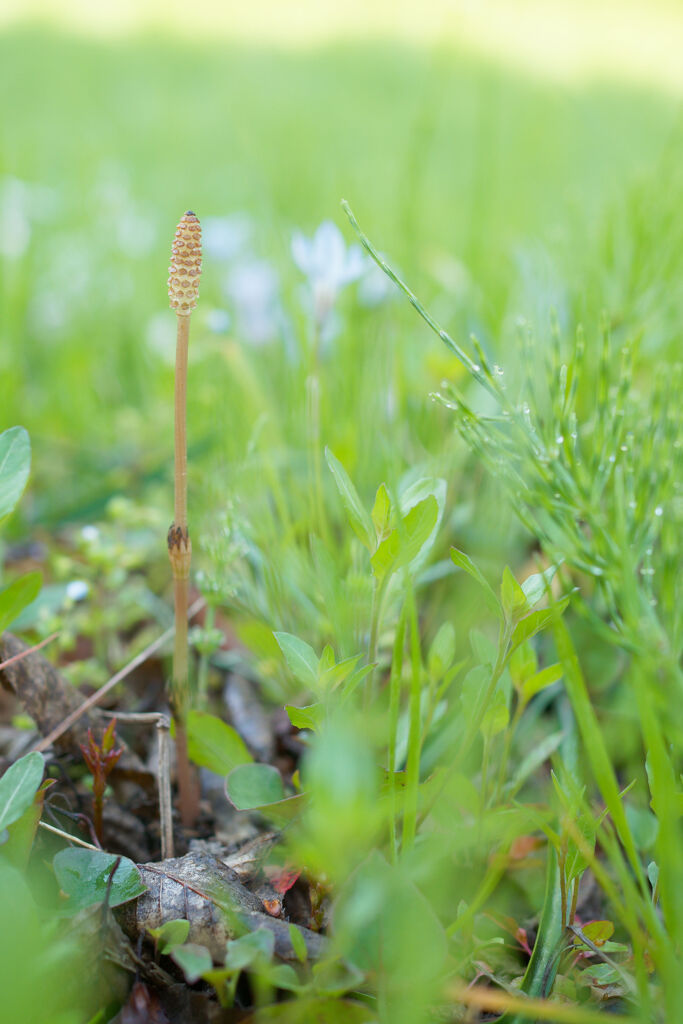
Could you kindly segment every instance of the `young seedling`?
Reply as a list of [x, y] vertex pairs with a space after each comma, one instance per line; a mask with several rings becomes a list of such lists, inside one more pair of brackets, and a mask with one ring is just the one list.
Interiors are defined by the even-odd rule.
[[188, 529], [187, 504], [187, 465], [186, 410], [188, 347], [190, 316], [197, 303], [202, 260], [201, 247], [201, 230], [198, 218], [192, 211], [187, 211], [179, 222], [173, 242], [168, 284], [170, 306], [177, 314], [177, 338], [175, 380], [175, 485], [174, 518], [168, 533], [168, 547], [174, 582], [175, 636], [171, 693], [171, 702], [175, 725], [180, 816], [184, 827], [192, 827], [196, 816], [197, 795], [193, 775], [188, 761], [186, 723], [190, 700], [188, 670], [188, 590], [192, 550]]
[[90, 729], [88, 729], [88, 746], [81, 745], [81, 749], [84, 759], [93, 779], [93, 826], [98, 840], [101, 844], [103, 840], [103, 810], [104, 796], [108, 777], [116, 765], [122, 753], [122, 748], [115, 748], [116, 738], [115, 732], [117, 719], [113, 718], [104, 732], [100, 744], [96, 741]]

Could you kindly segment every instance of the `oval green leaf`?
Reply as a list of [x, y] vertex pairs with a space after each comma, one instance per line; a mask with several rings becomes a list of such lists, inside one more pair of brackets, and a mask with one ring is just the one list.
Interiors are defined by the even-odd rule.
[[211, 955], [206, 947], [193, 943], [188, 943], [177, 947], [171, 953], [172, 958], [182, 970], [188, 983], [193, 984], [199, 980], [206, 973], [212, 971], [213, 963]]
[[284, 786], [279, 772], [272, 765], [252, 763], [240, 766], [231, 771], [226, 781], [226, 790], [228, 798], [235, 808], [239, 810], [247, 810], [256, 809], [284, 799]]
[[319, 667], [319, 660], [313, 648], [307, 643], [294, 635], [284, 632], [273, 632], [274, 636], [296, 681], [310, 689], [315, 689], [318, 683]]
[[5, 773], [0, 780], [0, 833], [8, 826], [19, 819], [31, 805], [41, 784], [44, 768], [44, 761], [40, 753], [34, 751], [26, 755], [12, 765]]
[[0, 521], [12, 512], [24, 489], [29, 475], [31, 459], [31, 450], [28, 432], [23, 427], [17, 426], [9, 429], [0, 434]]
[[[136, 898], [146, 890], [136, 866], [130, 859], [95, 850], [67, 848], [58, 852], [53, 859], [53, 865], [60, 888], [68, 898], [65, 908], [68, 914], [74, 914], [86, 907], [107, 900], [109, 906], [114, 907]], [[119, 864], [111, 875], [118, 859]]]
[[244, 742], [235, 729], [219, 718], [206, 712], [193, 710], [189, 713], [187, 723], [188, 755], [193, 762], [220, 775], [225, 775], [238, 765], [252, 762], [252, 757]]
[[20, 613], [36, 599], [40, 591], [42, 583], [42, 574], [36, 570], [14, 581], [0, 592], [0, 634], [6, 629], [19, 617]]
[[376, 544], [376, 537], [374, 524], [370, 515], [364, 506], [346, 470], [330, 449], [326, 447], [325, 452], [326, 459], [333, 476], [344, 505], [349, 523], [356, 534], [371, 553], [374, 549]]
[[372, 569], [377, 579], [382, 579], [389, 573], [407, 565], [419, 554], [435, 528], [439, 512], [438, 502], [433, 494], [414, 505], [402, 519], [399, 527], [395, 528], [380, 544], [371, 559]]

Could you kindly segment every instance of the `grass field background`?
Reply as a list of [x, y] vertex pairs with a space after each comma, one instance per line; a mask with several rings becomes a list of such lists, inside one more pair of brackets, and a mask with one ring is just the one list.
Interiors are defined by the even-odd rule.
[[[24, 422], [34, 436], [36, 480], [49, 479], [58, 458], [78, 467], [87, 516], [108, 487], [107, 471], [162, 461], [170, 426], [171, 367], [147, 343], [151, 322], [164, 311], [167, 249], [178, 212], [192, 205], [202, 218], [246, 212], [252, 220], [252, 251], [273, 264], [298, 331], [305, 331], [295, 293], [300, 280], [289, 253], [291, 233], [331, 218], [344, 227], [338, 200], [346, 196], [373, 237], [458, 333], [474, 332], [498, 355], [510, 348], [518, 315], [545, 331], [551, 306], [569, 328], [582, 319], [590, 331], [604, 308], [625, 331], [644, 329], [650, 349], [672, 346], [666, 324], [681, 302], [661, 278], [679, 266], [680, 215], [674, 202], [681, 121], [676, 87], [628, 70], [642, 11], [634, 5], [611, 23], [627, 29], [603, 36], [606, 72], [599, 77], [582, 67], [612, 6], [576, 9], [584, 36], [562, 35], [564, 8], [555, 10], [558, 68], [570, 50], [572, 75], [542, 77], [543, 61], [528, 61], [528, 72], [460, 44], [455, 30], [437, 35], [449, 12], [437, 4], [427, 8], [422, 31], [408, 42], [412, 17], [388, 21], [380, 5], [355, 19], [352, 4], [343, 20], [315, 9], [272, 42], [284, 16], [278, 4], [231, 20], [229, 8], [198, 7], [194, 35], [176, 10], [164, 22], [154, 6], [105, 8], [99, 28], [79, 5], [59, 6], [58, 25], [8, 23], [0, 39], [0, 79], [6, 100], [0, 138], [4, 229], [22, 236], [2, 262], [1, 396], [5, 422]], [[250, 431], [235, 411], [234, 377], [208, 329], [195, 327], [194, 358], [212, 364], [211, 372], [197, 372], [190, 400], [196, 438], [220, 422], [229, 455], [236, 456]], [[409, 403], [417, 415], [445, 368], [442, 355], [407, 310], [397, 306], [367, 316], [354, 330], [370, 341], [379, 323], [412, 384]], [[334, 369], [360, 401], [359, 362], [343, 344], [336, 349]], [[224, 307], [222, 268], [206, 262], [202, 309]], [[279, 400], [268, 389], [272, 353], [242, 351], [265, 391], [255, 405]], [[76, 514], [80, 503], [51, 493], [49, 515]], [[676, 29], [677, 8], [661, 5], [653, 17]], [[533, 38], [534, 10], [518, 8], [518, 21]], [[548, 13], [534, 45], [541, 56]], [[506, 19], [491, 20], [496, 39]], [[57, 16], [44, 4], [34, 14]], [[355, 410], [347, 404], [346, 433]], [[216, 31], [207, 39], [208, 12]]]

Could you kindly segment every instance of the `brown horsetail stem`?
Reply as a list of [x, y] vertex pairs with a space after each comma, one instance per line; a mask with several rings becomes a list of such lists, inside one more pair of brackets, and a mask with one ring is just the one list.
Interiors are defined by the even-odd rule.
[[175, 377], [175, 473], [174, 520], [168, 532], [168, 548], [174, 583], [175, 630], [171, 701], [175, 725], [180, 816], [183, 826], [191, 828], [196, 820], [198, 800], [196, 779], [188, 760], [186, 725], [190, 702], [188, 670], [188, 595], [192, 548], [188, 529], [187, 506], [187, 454], [186, 411], [188, 348], [190, 316], [197, 303], [202, 262], [200, 222], [192, 211], [187, 211], [179, 222], [173, 242], [168, 282], [169, 302], [177, 317], [177, 339]]

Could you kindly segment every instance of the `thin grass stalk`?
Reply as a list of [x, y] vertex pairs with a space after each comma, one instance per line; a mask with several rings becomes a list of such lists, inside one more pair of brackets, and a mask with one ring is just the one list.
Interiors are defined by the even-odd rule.
[[404, 604], [395, 635], [389, 687], [389, 729], [388, 752], [388, 769], [390, 777], [391, 808], [390, 821], [390, 837], [392, 862], [396, 863], [398, 859], [397, 816], [396, 765], [397, 733], [400, 709], [400, 703], [403, 668], [403, 651], [405, 639], [405, 621], [406, 613]]

